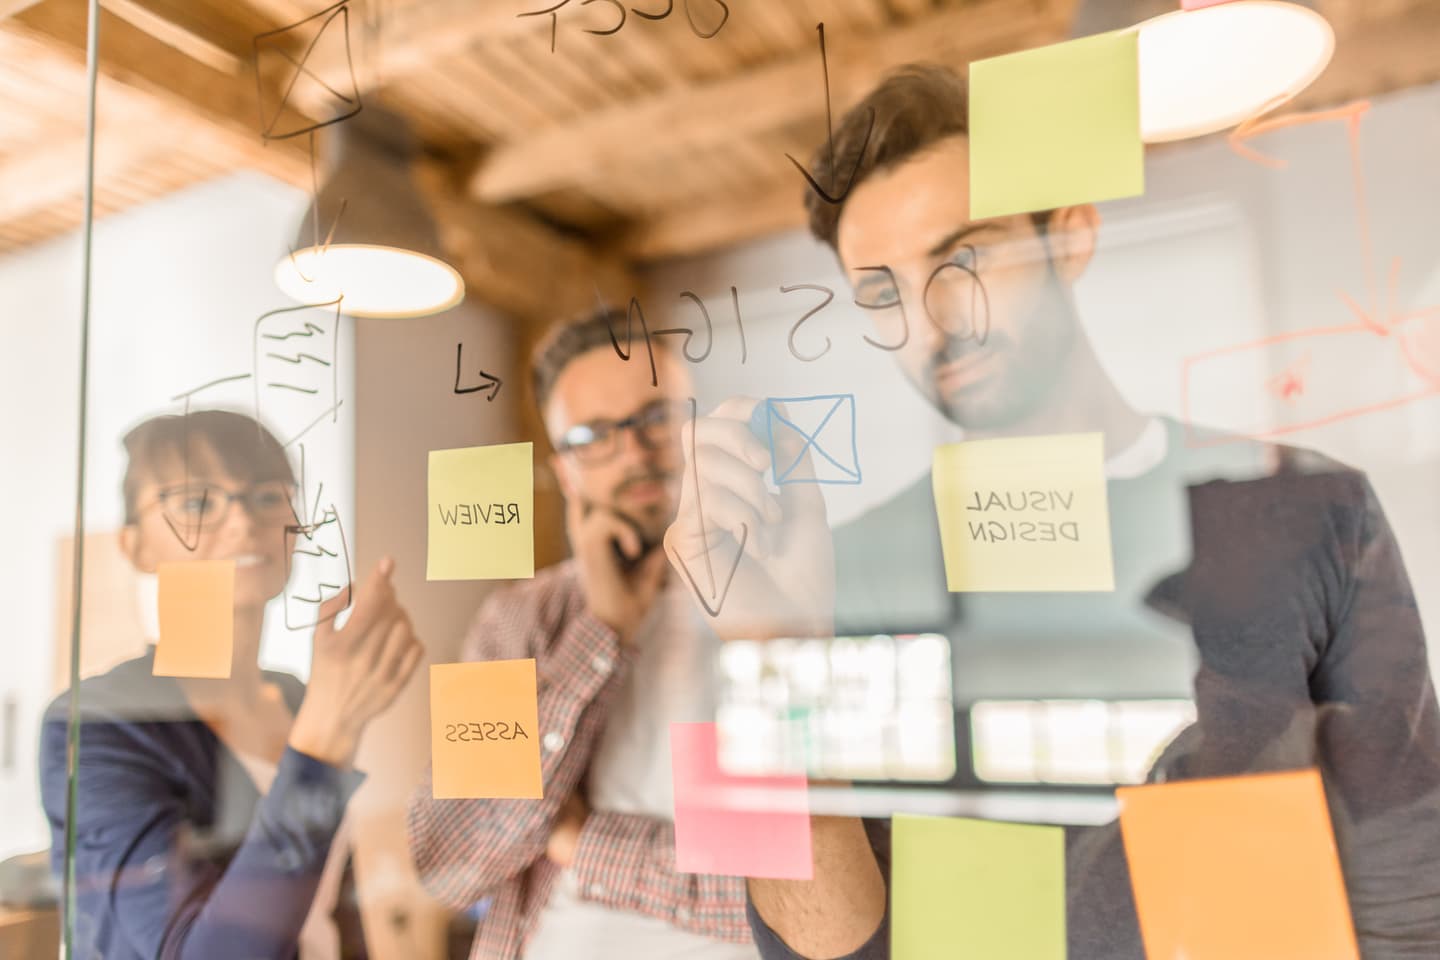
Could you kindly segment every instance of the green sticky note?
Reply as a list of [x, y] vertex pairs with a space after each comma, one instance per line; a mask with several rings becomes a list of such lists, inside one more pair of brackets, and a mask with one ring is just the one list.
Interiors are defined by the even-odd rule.
[[1003, 957], [1007, 960], [1066, 960], [1064, 836], [1061, 828], [965, 819], [898, 815], [893, 818], [892, 851], [892, 960], [951, 960], [958, 957]]
[[975, 62], [970, 65], [970, 218], [984, 219], [1136, 195], [1144, 192], [1144, 154], [1140, 122], [1138, 33], [1128, 31], [1108, 33]]
[[526, 442], [432, 451], [429, 455], [428, 486], [428, 547], [427, 580], [521, 579], [534, 576], [533, 489], [533, 444]]

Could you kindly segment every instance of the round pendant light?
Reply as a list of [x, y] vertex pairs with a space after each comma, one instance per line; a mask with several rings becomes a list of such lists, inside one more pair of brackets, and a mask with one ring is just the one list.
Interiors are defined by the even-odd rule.
[[459, 272], [444, 259], [435, 224], [408, 171], [416, 149], [403, 117], [369, 106], [354, 117], [333, 127], [326, 141], [331, 155], [328, 176], [308, 208], [297, 235], [295, 248], [280, 259], [273, 274], [281, 290], [301, 303], [329, 303], [343, 296], [341, 310], [349, 316], [373, 318], [412, 318], [439, 313], [462, 302], [465, 285]]
[[1234, 126], [1293, 99], [1321, 74], [1334, 54], [1334, 31], [1322, 15], [1302, 5], [1281, 0], [1233, 0], [1213, 6], [1170, 12], [1138, 24], [1142, 139], [1150, 144], [1200, 136]]

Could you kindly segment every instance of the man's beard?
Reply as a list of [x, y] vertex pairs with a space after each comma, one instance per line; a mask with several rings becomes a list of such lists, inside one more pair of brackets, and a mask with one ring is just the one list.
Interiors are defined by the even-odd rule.
[[676, 506], [672, 495], [662, 500], [636, 507], [624, 505], [623, 495], [632, 486], [645, 483], [660, 483], [668, 491], [673, 490], [675, 478], [671, 472], [660, 470], [644, 470], [627, 475], [612, 489], [611, 500], [614, 510], [633, 524], [647, 547], [660, 543], [674, 518]]
[[[1009, 333], [992, 330], [982, 341], [973, 336], [959, 336], [945, 332], [945, 340], [927, 361], [915, 385], [943, 415], [959, 426], [972, 430], [995, 430], [1013, 426], [1035, 412], [1049, 400], [1072, 349], [1079, 323], [1075, 310], [1050, 261], [1042, 294], [1021, 319], [1013, 337]], [[938, 373], [946, 364], [991, 352], [999, 368], [977, 384], [956, 391], [952, 397], [943, 396], [938, 384]]]

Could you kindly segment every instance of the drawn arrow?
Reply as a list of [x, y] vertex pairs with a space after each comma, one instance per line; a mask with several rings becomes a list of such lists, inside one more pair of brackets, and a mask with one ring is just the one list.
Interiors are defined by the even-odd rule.
[[[813, 177], [802, 163], [789, 154], [784, 154], [801, 174], [815, 193], [828, 203], [837, 205], [844, 202], [853, 186], [875, 124], [876, 116], [874, 108], [870, 108], [866, 133], [843, 190], [836, 196], [822, 187]], [[836, 164], [833, 117], [828, 70], [828, 58], [825, 44], [824, 25], [821, 21], [817, 25], [824, 78], [828, 138], [829, 168], [831, 175], [831, 191], [835, 190]]]
[[482, 370], [478, 372], [487, 383], [464, 387], [460, 387], [463, 343], [458, 343], [457, 348], [457, 358], [455, 383], [453, 392], [458, 395], [463, 395], [477, 392], [488, 389], [489, 393], [486, 401], [493, 402], [497, 395], [503, 383], [501, 379], [493, 376]]
[[709, 539], [705, 527], [704, 513], [700, 493], [698, 462], [695, 443], [695, 428], [698, 417], [698, 403], [692, 396], [689, 400], [692, 420], [690, 461], [695, 489], [696, 514], [699, 520], [709, 588], [708, 599], [681, 556], [673, 549], [669, 551], [672, 561], [678, 566], [704, 610], [713, 618], [719, 615], [734, 579], [748, 539], [748, 525], [742, 523], [736, 554], [722, 588], [718, 590], [710, 557]]

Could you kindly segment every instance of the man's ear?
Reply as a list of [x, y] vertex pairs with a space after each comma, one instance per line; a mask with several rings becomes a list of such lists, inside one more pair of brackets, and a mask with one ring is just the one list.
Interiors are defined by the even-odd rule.
[[154, 573], [156, 566], [143, 544], [143, 540], [137, 524], [128, 524], [119, 531], [119, 549], [139, 573]]
[[1067, 283], [1074, 283], [1087, 269], [1094, 255], [1101, 218], [1099, 211], [1092, 203], [1056, 209], [1052, 212], [1048, 221], [1046, 231], [1052, 259], [1059, 277]]

